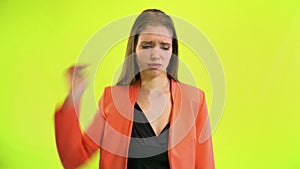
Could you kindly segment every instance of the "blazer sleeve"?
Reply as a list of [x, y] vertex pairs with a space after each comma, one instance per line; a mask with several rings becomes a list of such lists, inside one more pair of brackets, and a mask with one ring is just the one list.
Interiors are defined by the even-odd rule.
[[200, 101], [199, 110], [196, 121], [197, 138], [196, 149], [196, 169], [213, 169], [215, 168], [214, 161], [213, 148], [212, 143], [212, 139], [210, 125], [209, 121], [208, 112], [205, 99], [205, 95], [203, 91], [200, 91]]
[[[71, 169], [76, 168], [83, 164], [99, 147], [99, 145], [101, 138], [104, 126], [104, 121], [105, 123], [104, 117], [101, 112], [101, 107], [99, 107], [100, 111], [97, 112], [92, 123], [85, 132], [81, 131], [79, 120], [76, 111], [75, 106], [78, 106], [73, 103], [71, 98], [67, 97], [64, 103], [60, 108], [56, 110], [54, 118], [55, 124], [55, 130], [56, 144], [59, 156], [63, 166], [67, 169]], [[101, 98], [99, 103], [102, 103], [102, 96]]]

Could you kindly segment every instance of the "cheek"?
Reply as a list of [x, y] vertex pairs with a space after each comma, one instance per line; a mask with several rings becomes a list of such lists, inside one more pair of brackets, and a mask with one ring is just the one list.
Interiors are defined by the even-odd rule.
[[136, 59], [138, 64], [142, 64], [142, 63], [146, 62], [147, 54], [148, 53], [142, 52], [137, 52], [136, 55]]
[[171, 59], [172, 54], [167, 54], [164, 58], [164, 63], [166, 63], [168, 65]]
[[151, 54], [150, 50], [140, 50], [136, 52], [137, 57], [141, 59], [143, 59], [149, 57]]
[[136, 54], [136, 58], [138, 65], [142, 65], [149, 62], [151, 54], [151, 50], [139, 50], [141, 51], [137, 51]]
[[137, 54], [136, 52], [136, 61], [139, 68], [140, 69], [144, 69], [146, 65], [147, 61], [148, 63], [147, 58], [144, 52], [140, 53], [142, 52], [138, 52]]

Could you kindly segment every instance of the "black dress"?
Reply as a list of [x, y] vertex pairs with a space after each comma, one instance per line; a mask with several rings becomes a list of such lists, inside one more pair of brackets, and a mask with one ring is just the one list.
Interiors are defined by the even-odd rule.
[[127, 169], [170, 169], [168, 155], [168, 140], [170, 123], [169, 122], [157, 137], [154, 131], [146, 117], [137, 103], [136, 102], [134, 112], [134, 119], [131, 138], [128, 155], [128, 160]]

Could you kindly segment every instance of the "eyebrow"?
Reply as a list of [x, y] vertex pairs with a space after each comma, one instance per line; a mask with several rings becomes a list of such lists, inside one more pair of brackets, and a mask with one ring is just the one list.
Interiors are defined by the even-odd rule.
[[166, 42], [162, 42], [159, 44], [166, 45], [172, 45], [170, 43]]
[[[152, 44], [154, 42], [150, 41], [143, 41], [140, 43], [145, 44]], [[172, 45], [170, 43], [166, 42], [161, 42], [158, 44], [165, 45]]]

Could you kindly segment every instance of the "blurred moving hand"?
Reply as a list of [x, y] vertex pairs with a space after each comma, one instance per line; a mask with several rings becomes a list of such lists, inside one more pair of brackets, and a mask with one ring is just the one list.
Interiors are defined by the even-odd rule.
[[74, 101], [79, 101], [82, 95], [87, 87], [87, 79], [84, 75], [83, 70], [84, 69], [88, 66], [86, 65], [72, 65], [67, 69], [66, 74], [65, 73], [68, 82], [69, 94], [68, 94], [73, 100]]

